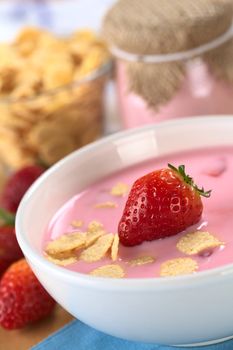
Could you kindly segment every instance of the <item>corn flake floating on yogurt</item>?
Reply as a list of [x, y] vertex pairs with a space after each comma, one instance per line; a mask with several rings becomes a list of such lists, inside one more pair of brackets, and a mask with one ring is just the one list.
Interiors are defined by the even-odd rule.
[[148, 256], [144, 256], [140, 257], [130, 260], [129, 263], [132, 266], [139, 266], [155, 262], [156, 259], [154, 257]]
[[68, 257], [73, 254], [74, 250], [76, 251], [84, 247], [85, 247], [86, 238], [86, 234], [78, 232], [79, 233], [74, 233], [66, 234], [61, 236], [57, 239], [52, 241], [47, 244], [45, 251], [48, 255], [56, 258], [60, 256], [64, 257]]
[[87, 262], [95, 262], [101, 260], [111, 248], [113, 242], [114, 236], [113, 234], [106, 234], [106, 235], [99, 237], [95, 243], [86, 249], [82, 251], [82, 252], [79, 257], [79, 259], [84, 261]]
[[76, 262], [77, 260], [77, 256], [73, 256], [73, 257], [71, 256], [67, 258], [63, 258], [57, 259], [49, 255], [46, 255], [47, 260], [48, 260], [53, 263], [60, 266], [67, 266], [72, 264]]
[[208, 232], [197, 231], [197, 232], [188, 233], [181, 238], [178, 242], [176, 246], [179, 251], [188, 255], [194, 255], [200, 253], [204, 251], [218, 247], [224, 244], [223, 242], [219, 241], [220, 240]]
[[75, 228], [79, 228], [83, 226], [83, 221], [81, 220], [73, 220], [71, 223], [71, 225]]
[[116, 208], [117, 206], [118, 205], [114, 202], [108, 201], [101, 203], [94, 204], [96, 205], [93, 207], [98, 208]]
[[106, 234], [106, 232], [101, 230], [97, 231], [91, 231], [87, 232], [86, 237], [85, 248], [87, 248], [93, 245], [97, 240], [98, 239], [105, 234]]
[[116, 265], [112, 264], [113, 265], [108, 265], [102, 266], [91, 271], [89, 274], [93, 276], [103, 277], [112, 278], [123, 278], [125, 274], [124, 270], [123, 269], [120, 265]]
[[109, 256], [113, 262], [117, 260], [119, 245], [119, 238], [117, 234], [107, 233], [104, 229], [102, 224], [96, 221], [91, 221], [88, 226], [87, 232], [75, 232], [63, 235], [54, 240], [49, 242], [45, 248], [45, 257], [49, 260], [59, 265], [64, 266], [71, 264], [78, 260], [82, 260], [89, 263], [98, 261], [105, 257], [109, 252]]
[[111, 249], [111, 257], [113, 261], [116, 261], [117, 259], [119, 247], [119, 238], [118, 234], [115, 234], [114, 237]]
[[190, 258], [176, 258], [178, 259], [173, 259], [165, 261], [161, 266], [160, 271], [160, 276], [163, 277], [170, 276], [174, 276], [190, 274], [194, 273], [198, 268], [198, 265], [196, 261]]
[[120, 182], [118, 183], [114, 186], [113, 187], [111, 190], [110, 194], [114, 196], [125, 196], [127, 193], [129, 189], [129, 186], [126, 184]]
[[107, 233], [106, 232], [104, 229], [102, 224], [96, 221], [93, 221], [89, 223], [88, 228], [86, 235], [85, 249], [86, 248], [90, 246], [96, 242], [99, 237]]
[[103, 224], [102, 224], [99, 222], [94, 220], [90, 222], [88, 226], [88, 232], [95, 232], [100, 230], [102, 231], [104, 229]]

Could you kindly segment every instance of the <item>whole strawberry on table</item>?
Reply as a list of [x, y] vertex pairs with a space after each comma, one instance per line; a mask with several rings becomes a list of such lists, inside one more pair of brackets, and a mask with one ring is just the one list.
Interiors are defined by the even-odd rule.
[[45, 170], [45, 169], [40, 166], [34, 165], [30, 165], [32, 166], [27, 166], [19, 170], [10, 176], [3, 189], [1, 196], [0, 205], [5, 209], [12, 213], [16, 213], [21, 200], [24, 195], [29, 188], [34, 182]]
[[12, 329], [21, 328], [32, 322], [39, 320], [50, 314], [54, 308], [55, 302], [49, 294], [45, 290], [39, 282], [30, 268], [25, 259], [16, 239], [15, 230], [15, 215], [21, 200], [25, 193], [37, 178], [46, 170], [40, 166], [32, 165], [23, 168], [11, 175], [6, 183], [0, 196], [0, 279], [0, 325], [6, 329]]
[[21, 259], [10, 266], [4, 274], [0, 282], [0, 325], [6, 329], [12, 329], [21, 328], [35, 321], [37, 321], [49, 315], [54, 308], [55, 302], [42, 286], [30, 268], [25, 259]]

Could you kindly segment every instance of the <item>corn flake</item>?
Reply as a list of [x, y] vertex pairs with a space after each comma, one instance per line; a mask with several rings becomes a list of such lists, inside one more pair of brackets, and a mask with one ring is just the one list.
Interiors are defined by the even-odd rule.
[[87, 230], [86, 239], [86, 248], [87, 248], [96, 242], [99, 237], [104, 235], [106, 232], [104, 231], [104, 227], [100, 222], [96, 221], [91, 221], [88, 226]]
[[[8, 137], [0, 141], [5, 149], [1, 156], [6, 164], [15, 169], [20, 168], [26, 164], [36, 163], [39, 159], [49, 166], [81, 146], [96, 139], [101, 136], [102, 130], [100, 118], [102, 114], [102, 100], [104, 88], [107, 77], [105, 73], [97, 79], [92, 79], [86, 84], [73, 84], [78, 79], [88, 75], [94, 70], [99, 68], [110, 59], [106, 45], [91, 31], [80, 31], [67, 38], [59, 38], [48, 32], [38, 28], [26, 27], [11, 44], [0, 44], [0, 97], [14, 100], [14, 103], [2, 103], [0, 107], [0, 124], [4, 129], [6, 135], [11, 128], [15, 135], [17, 145], [8, 142]], [[49, 121], [41, 128], [49, 135], [47, 140], [40, 136], [40, 124], [44, 121]], [[61, 133], [56, 126], [61, 124], [59, 120], [71, 128], [60, 127]], [[13, 152], [5, 152], [9, 145], [13, 148]]]
[[103, 226], [100, 222], [96, 221], [91, 221], [88, 226], [88, 232], [95, 232], [101, 230], [103, 230]]
[[90, 275], [94, 276], [112, 278], [123, 278], [125, 274], [125, 273], [122, 267], [121, 266], [112, 264], [113, 265], [108, 265], [102, 266], [91, 271], [90, 274]]
[[117, 259], [119, 247], [119, 238], [118, 234], [115, 234], [114, 237], [111, 249], [111, 257], [113, 261], [116, 261]]
[[106, 233], [103, 228], [103, 225], [99, 222], [95, 221], [91, 221], [88, 226], [88, 230], [86, 234], [86, 242], [85, 246], [86, 248], [90, 246], [96, 242], [98, 238]]
[[98, 203], [93, 207], [98, 208], [116, 208], [117, 206], [117, 204], [113, 202], [109, 201], [107, 201], [102, 203]]
[[65, 266], [75, 263], [77, 261], [77, 257], [73, 256], [66, 258], [64, 258], [58, 259], [48, 255], [46, 255], [47, 260], [48, 260], [53, 263], [60, 266]]
[[88, 262], [93, 262], [101, 260], [109, 250], [111, 247], [113, 240], [114, 237], [113, 234], [107, 234], [98, 238], [96, 242], [92, 245], [86, 249], [81, 252], [79, 259]]
[[161, 277], [169, 276], [173, 276], [184, 275], [193, 273], [198, 269], [198, 265], [196, 261], [190, 258], [176, 258], [178, 259], [174, 259], [168, 260], [161, 265], [160, 274]]
[[143, 256], [141, 257], [140, 257], [130, 260], [129, 263], [131, 266], [140, 266], [146, 264], [153, 263], [155, 260], [156, 259], [150, 256]]
[[114, 196], [123, 196], [127, 194], [129, 187], [127, 184], [121, 183], [117, 183], [111, 190], [110, 194]]
[[192, 255], [200, 253], [202, 251], [217, 247], [223, 244], [223, 242], [219, 241], [218, 238], [217, 238], [208, 232], [197, 231], [197, 232], [188, 233], [179, 240], [176, 246], [179, 251], [188, 255]]
[[83, 221], [81, 220], [73, 220], [71, 223], [71, 224], [74, 228], [78, 228], [83, 226]]
[[77, 250], [82, 248], [85, 246], [86, 236], [84, 233], [78, 233], [66, 234], [59, 237], [59, 238], [48, 243], [45, 250], [48, 255], [53, 256], [59, 256], [64, 255], [73, 251], [73, 250]]
[[98, 230], [100, 231], [95, 231], [87, 232], [86, 236], [86, 240], [85, 245], [86, 248], [92, 245], [96, 242], [99, 237], [103, 236], [106, 232], [102, 230]]

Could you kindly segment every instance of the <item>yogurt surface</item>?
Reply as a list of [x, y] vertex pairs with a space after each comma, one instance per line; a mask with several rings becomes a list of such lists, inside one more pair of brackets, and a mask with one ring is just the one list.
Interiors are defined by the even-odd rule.
[[[136, 179], [152, 171], [167, 167], [167, 162], [177, 166], [184, 164], [188, 174], [194, 178], [196, 184], [203, 187], [207, 190], [212, 189], [211, 198], [202, 198], [204, 208], [202, 220], [196, 225], [174, 236], [150, 242], [145, 242], [140, 245], [132, 247], [125, 247], [120, 244], [117, 264], [123, 267], [126, 278], [152, 278], [160, 276], [160, 268], [162, 263], [171, 259], [188, 257], [176, 249], [176, 245], [179, 239], [188, 232], [199, 231], [208, 231], [225, 244], [204, 254], [190, 256], [199, 264], [197, 272], [233, 263], [233, 186], [232, 182], [233, 176], [233, 147], [221, 147], [182, 152], [154, 159], [123, 170], [103, 179], [72, 198], [54, 215], [45, 233], [42, 245], [42, 250], [49, 241], [57, 238], [65, 233], [77, 231], [85, 232], [89, 223], [94, 220], [101, 222], [107, 232], [117, 233], [118, 226], [128, 195], [121, 197], [111, 195], [111, 189], [119, 182], [125, 183], [131, 187]], [[110, 258], [105, 258], [100, 261], [92, 263], [78, 261], [64, 268], [82, 273], [88, 273], [96, 268], [112, 262]], [[155, 259], [153, 263], [137, 266], [130, 266], [129, 261], [144, 256], [149, 256]], [[102, 208], [97, 208], [96, 204], [110, 202], [116, 203], [116, 207]], [[85, 223], [79, 229], [74, 228], [71, 223], [75, 220], [81, 220]]]

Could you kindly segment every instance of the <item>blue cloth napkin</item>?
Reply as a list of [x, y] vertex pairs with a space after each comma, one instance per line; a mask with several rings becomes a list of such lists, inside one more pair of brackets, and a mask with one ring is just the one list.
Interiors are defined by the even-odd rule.
[[186, 348], [182, 347], [182, 348], [149, 344], [127, 341], [107, 335], [88, 326], [77, 320], [75, 320], [37, 345], [30, 350], [173, 350], [178, 349], [182, 350], [186, 349], [193, 350], [233, 350], [233, 339], [219, 344], [202, 347]]

